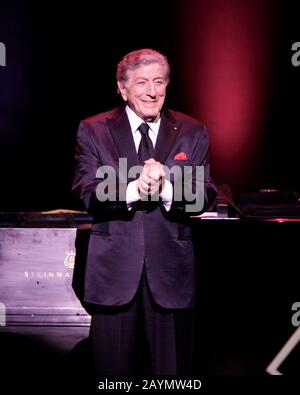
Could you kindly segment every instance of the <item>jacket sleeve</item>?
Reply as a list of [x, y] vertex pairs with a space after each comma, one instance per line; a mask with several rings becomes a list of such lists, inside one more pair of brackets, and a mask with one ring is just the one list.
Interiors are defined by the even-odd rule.
[[128, 214], [126, 199], [127, 182], [119, 183], [118, 174], [111, 174], [112, 178], [108, 180], [109, 175], [104, 171], [100, 170], [102, 165], [101, 156], [93, 135], [93, 128], [82, 121], [79, 126], [77, 134], [77, 140], [75, 156], [75, 169], [72, 188], [72, 192], [83, 204], [87, 212], [95, 216], [106, 216], [112, 213], [124, 214]]

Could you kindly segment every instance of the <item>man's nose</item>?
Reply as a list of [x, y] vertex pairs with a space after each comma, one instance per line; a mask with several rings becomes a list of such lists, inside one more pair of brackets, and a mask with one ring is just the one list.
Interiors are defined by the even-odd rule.
[[153, 97], [156, 96], [156, 92], [157, 92], [155, 84], [153, 82], [149, 82], [149, 85], [148, 83], [146, 93], [151, 96]]

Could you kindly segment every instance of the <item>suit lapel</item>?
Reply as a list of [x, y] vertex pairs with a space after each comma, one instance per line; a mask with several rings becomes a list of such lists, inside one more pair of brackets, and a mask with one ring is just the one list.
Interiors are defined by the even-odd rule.
[[[131, 129], [129, 121], [124, 106], [119, 108], [114, 116], [107, 118], [107, 123], [116, 148], [120, 158], [127, 158], [128, 169], [139, 164], [139, 160], [136, 151]], [[177, 138], [179, 131], [176, 120], [168, 110], [165, 110], [162, 115], [161, 122], [155, 147], [154, 158], [163, 164], [165, 161], [169, 153]]]
[[107, 118], [107, 123], [111, 134], [119, 155], [119, 158], [127, 158], [127, 165], [129, 170], [133, 166], [138, 165], [139, 163], [134, 142], [130, 125], [125, 109], [125, 107], [120, 107], [115, 115], [111, 118]]
[[167, 157], [177, 138], [179, 132], [176, 121], [170, 112], [167, 110], [163, 113], [162, 117], [156, 144], [154, 156], [155, 159], [163, 164]]

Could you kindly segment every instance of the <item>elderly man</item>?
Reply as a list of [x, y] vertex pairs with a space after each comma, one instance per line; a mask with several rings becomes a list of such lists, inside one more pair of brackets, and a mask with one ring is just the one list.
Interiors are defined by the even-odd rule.
[[[126, 54], [117, 66], [117, 87], [125, 103], [121, 107], [96, 115], [81, 122], [77, 135], [76, 165], [73, 190], [94, 218], [89, 244], [86, 268], [84, 302], [92, 311], [91, 334], [98, 374], [133, 374], [138, 372], [136, 353], [143, 334], [148, 349], [150, 374], [169, 374], [192, 373], [193, 309], [195, 305], [195, 268], [193, 244], [191, 234], [190, 215], [205, 211], [212, 203], [217, 193], [209, 173], [207, 128], [198, 121], [184, 114], [165, 109], [164, 105], [170, 72], [168, 60], [163, 54], [151, 49], [142, 49]], [[140, 168], [140, 172], [131, 171]]]

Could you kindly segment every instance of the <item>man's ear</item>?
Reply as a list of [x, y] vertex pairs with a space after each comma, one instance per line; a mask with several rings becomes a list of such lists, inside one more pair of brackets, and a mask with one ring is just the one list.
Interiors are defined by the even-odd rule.
[[127, 101], [127, 96], [126, 89], [124, 85], [121, 81], [117, 81], [118, 90], [122, 97], [124, 101]]

